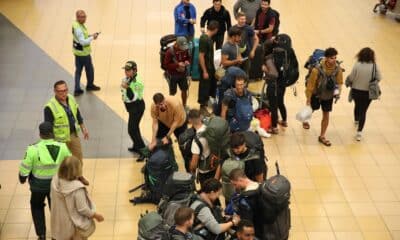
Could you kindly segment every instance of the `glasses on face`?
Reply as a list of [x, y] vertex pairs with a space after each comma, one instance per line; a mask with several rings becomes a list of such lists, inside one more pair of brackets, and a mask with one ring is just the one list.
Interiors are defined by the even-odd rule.
[[245, 233], [244, 236], [247, 237], [253, 237], [256, 235], [253, 233]]

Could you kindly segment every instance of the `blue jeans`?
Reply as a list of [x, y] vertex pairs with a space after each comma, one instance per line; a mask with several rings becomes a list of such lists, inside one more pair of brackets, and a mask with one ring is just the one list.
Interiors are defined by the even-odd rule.
[[80, 86], [80, 80], [83, 67], [85, 67], [86, 76], [87, 80], [87, 85], [85, 86], [89, 87], [93, 86], [94, 78], [94, 70], [91, 57], [90, 55], [86, 56], [75, 56], [75, 68], [76, 66], [75, 73], [75, 86], [74, 90], [77, 91], [81, 89]]

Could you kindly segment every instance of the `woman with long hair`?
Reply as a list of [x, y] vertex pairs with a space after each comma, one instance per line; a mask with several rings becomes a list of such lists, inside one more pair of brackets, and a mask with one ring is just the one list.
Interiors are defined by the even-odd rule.
[[366, 114], [369, 106], [371, 102], [369, 95], [369, 85], [371, 81], [381, 81], [381, 74], [375, 60], [375, 53], [371, 48], [367, 47], [360, 50], [356, 56], [357, 60], [350, 74], [346, 80], [346, 86], [351, 86], [351, 98], [355, 101], [354, 112], [354, 120], [357, 127], [357, 133], [355, 137], [357, 141], [361, 141], [362, 137], [362, 131], [364, 127], [366, 119]]

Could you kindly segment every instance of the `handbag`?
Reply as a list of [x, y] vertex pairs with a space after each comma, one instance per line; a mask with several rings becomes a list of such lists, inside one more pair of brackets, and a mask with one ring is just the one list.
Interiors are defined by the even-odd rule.
[[376, 66], [374, 62], [373, 67], [371, 79], [369, 83], [369, 99], [374, 100], [379, 99], [381, 95], [381, 90], [377, 79], [376, 78]]

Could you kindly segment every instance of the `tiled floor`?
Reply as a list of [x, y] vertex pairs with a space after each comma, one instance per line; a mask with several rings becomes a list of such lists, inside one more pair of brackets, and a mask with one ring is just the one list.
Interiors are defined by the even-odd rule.
[[[141, 167], [126, 151], [129, 141], [126, 131], [126, 114], [122, 105], [118, 86], [123, 75], [121, 67], [126, 60], [133, 59], [137, 62], [145, 83], [146, 114], [142, 122], [144, 137], [150, 138], [150, 123], [149, 108], [152, 94], [157, 91], [167, 92], [167, 85], [161, 77], [158, 52], [160, 36], [171, 32], [173, 28], [172, 10], [177, 1], [150, 1], [128, 0], [105, 1], [37, 0], [1, 0], [0, 5], [0, 181], [0, 239], [35, 239], [29, 211], [29, 186], [17, 184], [18, 159], [23, 156], [26, 145], [36, 140], [36, 128], [42, 117], [42, 106], [50, 95], [52, 81], [63, 78], [72, 84], [73, 63], [70, 30], [75, 10], [79, 8], [87, 10], [89, 31], [103, 31], [99, 38], [93, 45], [93, 57], [95, 68], [95, 81], [104, 89], [96, 94], [86, 94], [79, 98], [80, 105], [93, 139], [84, 144], [85, 162], [85, 175], [92, 182], [89, 189], [99, 211], [105, 215], [105, 222], [99, 224], [93, 239], [134, 239], [137, 233], [137, 218], [147, 209], [154, 209], [151, 205], [132, 206], [127, 200], [133, 196], [127, 193], [128, 189], [143, 182], [139, 172]], [[398, 96], [400, 92], [399, 75], [400, 49], [397, 45], [400, 34], [399, 25], [392, 19], [374, 15], [371, 10], [375, 0], [337, 1], [306, 0], [302, 1], [283, 0], [271, 2], [281, 13], [281, 31], [291, 34], [300, 64], [304, 62], [314, 48], [336, 47], [347, 71], [351, 70], [356, 52], [362, 47], [369, 46], [376, 50], [377, 60], [384, 77], [382, 84], [383, 95], [381, 100], [373, 102], [370, 108], [362, 142], [356, 142], [353, 138], [355, 131], [352, 121], [352, 105], [346, 101], [347, 88], [342, 98], [334, 107], [327, 135], [334, 145], [330, 148], [322, 147], [317, 141], [319, 130], [320, 112], [314, 115], [311, 129], [306, 132], [294, 118], [295, 114], [304, 104], [303, 69], [297, 89], [298, 97], [294, 96], [289, 88], [286, 97], [289, 116], [289, 128], [281, 131], [279, 135], [265, 141], [271, 173], [274, 161], [279, 161], [284, 174], [291, 180], [293, 188], [292, 207], [293, 212], [291, 238], [296, 240], [361, 239], [371, 240], [400, 239], [400, 114]], [[193, 0], [200, 16], [211, 1]], [[189, 104], [196, 107], [197, 83], [192, 83]], [[224, 5], [231, 11], [234, 0], [223, 0]]]

